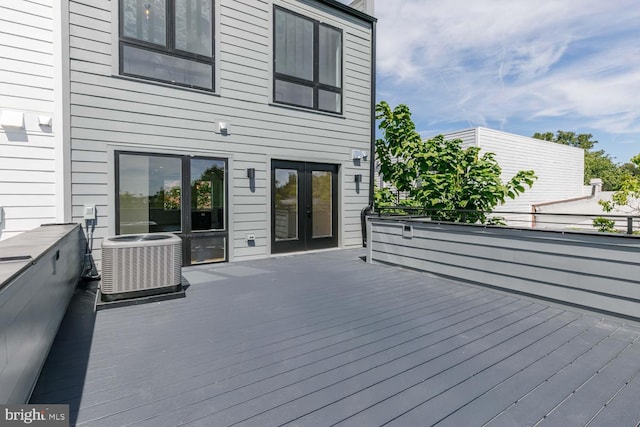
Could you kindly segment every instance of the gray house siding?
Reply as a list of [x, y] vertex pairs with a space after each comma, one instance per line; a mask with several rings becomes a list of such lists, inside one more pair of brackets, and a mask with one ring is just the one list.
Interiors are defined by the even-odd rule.
[[[270, 254], [270, 163], [272, 158], [340, 164], [340, 245], [346, 247], [361, 244], [359, 212], [368, 202], [368, 161], [356, 166], [351, 159], [352, 149], [369, 151], [371, 122], [371, 24], [318, 2], [217, 0], [215, 4], [216, 50], [216, 91], [212, 93], [118, 76], [117, 55], [118, 34], [114, 34], [118, 1], [74, 1], [70, 5], [72, 189], [73, 221], [82, 221], [82, 209], [85, 204], [97, 204], [98, 216], [95, 246], [99, 248], [102, 237], [115, 234], [115, 213], [114, 151], [190, 154], [228, 159], [229, 259], [262, 257]], [[343, 115], [319, 113], [272, 104], [272, 17], [274, 4], [340, 28], [343, 32]], [[216, 132], [216, 122], [229, 122], [231, 132], [225, 136]], [[246, 168], [256, 168], [255, 190], [250, 189]], [[356, 193], [354, 174], [362, 174], [364, 181]], [[256, 234], [256, 246], [248, 246], [246, 233]], [[99, 251], [94, 254], [99, 261]]]

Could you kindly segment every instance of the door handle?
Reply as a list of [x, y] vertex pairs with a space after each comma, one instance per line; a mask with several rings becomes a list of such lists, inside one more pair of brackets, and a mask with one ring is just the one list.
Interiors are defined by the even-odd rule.
[[307, 205], [306, 212], [307, 216], [310, 218], [311, 218], [312, 212], [310, 207], [308, 206]]

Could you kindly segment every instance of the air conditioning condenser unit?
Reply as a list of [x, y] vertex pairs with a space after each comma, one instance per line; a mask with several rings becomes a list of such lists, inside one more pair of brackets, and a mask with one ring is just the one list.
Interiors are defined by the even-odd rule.
[[155, 233], [153, 234], [137, 234], [116, 236], [105, 238], [102, 244], [102, 275], [101, 292], [103, 300], [110, 301], [118, 299], [150, 295], [169, 292], [176, 292], [181, 290], [181, 270], [182, 262], [181, 239], [175, 235], [167, 233]]

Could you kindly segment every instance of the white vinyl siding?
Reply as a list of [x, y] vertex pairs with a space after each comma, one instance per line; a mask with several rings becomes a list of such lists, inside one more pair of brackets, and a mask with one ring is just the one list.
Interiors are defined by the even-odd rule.
[[53, 117], [55, 109], [54, 88], [55, 65], [54, 46], [54, 2], [45, 0], [40, 2], [20, 1], [5, 1], [0, 4], [0, 115], [5, 111], [21, 112], [24, 116], [25, 129], [0, 127], [0, 241], [37, 227], [43, 223], [62, 221], [61, 211], [56, 198], [56, 157], [62, 154], [57, 151], [57, 129], [38, 125], [38, 116]]
[[463, 140], [463, 146], [478, 145], [482, 152], [493, 152], [502, 170], [502, 178], [505, 182], [521, 170], [533, 170], [538, 177], [531, 188], [527, 188], [523, 194], [514, 199], [509, 199], [497, 210], [524, 212], [530, 212], [532, 204], [569, 199], [583, 196], [584, 153], [582, 149], [500, 131], [479, 127], [477, 128], [449, 133], [444, 136], [448, 139], [459, 138]]
[[[293, 0], [278, 0], [275, 4], [342, 29], [344, 41], [344, 100], [342, 117], [271, 105], [273, 1], [217, 0], [215, 4], [219, 39], [216, 45], [216, 66], [218, 71], [216, 94], [116, 76], [111, 43], [118, 43], [118, 37], [111, 34], [111, 1], [101, 0], [80, 2], [72, 0], [71, 5], [71, 49], [71, 95], [72, 187], [73, 221], [81, 221], [82, 204], [97, 204], [99, 216], [94, 247], [99, 249], [102, 237], [115, 234], [115, 193], [113, 152], [117, 150], [185, 154], [229, 159], [229, 257], [233, 260], [269, 256], [270, 216], [270, 163], [272, 159], [295, 160], [341, 164], [340, 243], [344, 248], [361, 245], [360, 211], [368, 202], [368, 161], [356, 167], [350, 158], [353, 149], [370, 151], [371, 27], [323, 5]], [[230, 135], [224, 136], [216, 132], [216, 124], [219, 120], [230, 124]], [[255, 189], [251, 190], [246, 168], [256, 168]], [[353, 174], [362, 174], [364, 180], [357, 194]], [[256, 246], [249, 246], [245, 240], [248, 233], [256, 235]]]

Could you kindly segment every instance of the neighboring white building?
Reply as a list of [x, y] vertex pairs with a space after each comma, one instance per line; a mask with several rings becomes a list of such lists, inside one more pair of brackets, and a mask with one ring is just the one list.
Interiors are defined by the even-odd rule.
[[[583, 197], [537, 204], [533, 206], [533, 212], [540, 214], [535, 216], [535, 228], [548, 228], [552, 229], [565, 228], [594, 231], [593, 219], [597, 217], [604, 217], [615, 221], [615, 227], [622, 232], [626, 232], [629, 226], [628, 218], [635, 216], [640, 208], [640, 200], [632, 198], [628, 200], [628, 205], [616, 207], [610, 212], [605, 212], [600, 201], [611, 202], [615, 191], [602, 191], [602, 179], [592, 179], [588, 194]], [[637, 232], [640, 228], [640, 218], [633, 218], [632, 229]]]
[[68, 153], [64, 153], [63, 98], [62, 84], [65, 67], [62, 55], [62, 11], [57, 0], [41, 0], [36, 2], [20, 1], [4, 2], [0, 8], [0, 241], [45, 223], [69, 221], [70, 207], [66, 188], [65, 175], [68, 171]]
[[462, 139], [463, 147], [476, 146], [481, 147], [481, 152], [493, 152], [502, 170], [502, 180], [506, 181], [522, 170], [533, 170], [538, 178], [531, 187], [515, 199], [507, 199], [506, 203], [497, 208], [496, 211], [531, 212], [532, 205], [548, 202], [582, 197], [584, 193], [584, 151], [578, 148], [482, 127], [451, 132], [444, 135], [446, 139]]
[[177, 233], [183, 240], [184, 264], [265, 257], [273, 253], [362, 245], [360, 210], [369, 203], [369, 161], [353, 153], [369, 152], [374, 135], [375, 19], [367, 14], [371, 1], [356, 3], [360, 11], [335, 0], [196, 0], [188, 2], [129, 0], [43, 0], [3, 2], [0, 8], [0, 122], [0, 238], [4, 239], [48, 222], [84, 222], [85, 206], [96, 206], [95, 257], [99, 262], [101, 238], [116, 234], [165, 231]]

